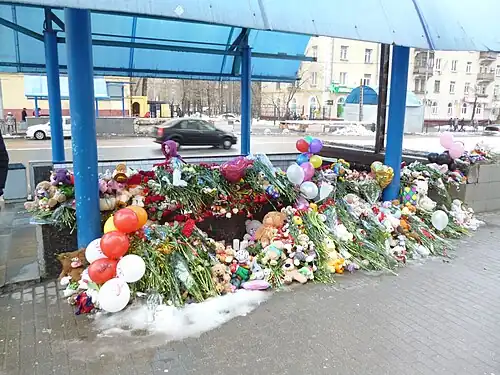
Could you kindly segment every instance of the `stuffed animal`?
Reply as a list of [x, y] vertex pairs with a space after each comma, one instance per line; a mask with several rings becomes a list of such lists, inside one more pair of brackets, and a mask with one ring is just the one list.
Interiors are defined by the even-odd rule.
[[262, 246], [265, 247], [269, 246], [273, 239], [277, 234], [278, 230], [282, 228], [285, 222], [286, 217], [285, 213], [273, 211], [265, 215], [262, 224], [255, 233], [255, 239], [261, 242]]
[[266, 264], [269, 262], [270, 265], [275, 265], [277, 264], [279, 259], [286, 259], [286, 257], [283, 250], [284, 248], [284, 244], [280, 241], [274, 241], [274, 242], [265, 248], [264, 249], [264, 256], [262, 259], [262, 264]]
[[129, 190], [128, 190], [132, 197], [132, 202], [131, 204], [136, 206], [143, 207], [144, 207], [144, 202], [145, 198], [143, 194], [143, 187], [139, 185], [133, 187], [129, 187]]
[[120, 207], [125, 207], [127, 206], [130, 199], [131, 199], [132, 195], [127, 189], [123, 188], [118, 190], [116, 196], [116, 205]]
[[53, 196], [49, 198], [48, 203], [48, 204], [50, 208], [54, 208], [57, 205], [66, 201], [67, 199], [66, 195], [62, 192], [59, 190], [57, 190], [53, 195]]
[[105, 194], [104, 197], [99, 199], [99, 203], [100, 211], [111, 211], [115, 209], [117, 203], [115, 197], [111, 195]]
[[51, 180], [51, 184], [54, 186], [63, 185], [71, 185], [71, 176], [68, 170], [66, 169], [58, 169], [53, 172], [52, 172], [50, 180]]
[[216, 256], [219, 261], [223, 263], [230, 264], [234, 258], [235, 254], [234, 250], [229, 246], [225, 247], [224, 243], [220, 242], [216, 242], [215, 245], [216, 252]]
[[57, 259], [61, 262], [62, 270], [59, 276], [59, 279], [62, 285], [66, 285], [70, 283], [78, 283], [84, 270], [87, 263], [85, 257], [85, 249], [82, 249], [71, 252], [63, 253], [57, 255]]
[[212, 280], [215, 286], [218, 293], [220, 294], [224, 294], [232, 292], [232, 287], [230, 281], [231, 281], [231, 277], [228, 270], [226, 266], [222, 264], [216, 264], [212, 266], [211, 271]]
[[308, 278], [301, 273], [295, 268], [294, 263], [292, 259], [286, 259], [285, 264], [284, 262], [283, 269], [285, 274], [284, 281], [285, 283], [290, 284], [294, 281], [296, 281], [302, 284], [305, 284], [308, 280]]
[[126, 165], [122, 163], [117, 165], [112, 175], [113, 180], [114, 180], [119, 183], [123, 183], [127, 182], [128, 178], [127, 173], [127, 169]]

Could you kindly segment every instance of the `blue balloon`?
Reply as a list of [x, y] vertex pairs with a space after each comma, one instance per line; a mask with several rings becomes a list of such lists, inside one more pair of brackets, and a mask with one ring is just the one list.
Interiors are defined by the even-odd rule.
[[297, 164], [300, 165], [304, 163], [309, 162], [309, 155], [307, 153], [303, 153], [299, 155], [296, 160]]

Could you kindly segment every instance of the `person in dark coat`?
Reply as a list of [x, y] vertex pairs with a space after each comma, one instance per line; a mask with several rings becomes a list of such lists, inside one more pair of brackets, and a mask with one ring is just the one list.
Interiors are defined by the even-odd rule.
[[3, 196], [3, 190], [4, 190], [7, 177], [9, 159], [5, 143], [4, 142], [2, 134], [0, 132], [0, 197]]

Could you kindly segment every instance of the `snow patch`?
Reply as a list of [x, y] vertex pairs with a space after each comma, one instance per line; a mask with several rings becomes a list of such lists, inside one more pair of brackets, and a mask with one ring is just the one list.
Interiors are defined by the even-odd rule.
[[361, 125], [351, 125], [336, 130], [331, 134], [338, 135], [344, 135], [363, 136], [371, 136], [375, 134], [375, 133]]

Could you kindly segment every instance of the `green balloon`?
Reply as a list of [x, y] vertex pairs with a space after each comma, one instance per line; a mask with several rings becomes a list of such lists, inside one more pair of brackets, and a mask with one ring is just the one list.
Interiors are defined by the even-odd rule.
[[311, 136], [307, 136], [304, 138], [307, 143], [311, 143], [314, 138]]

